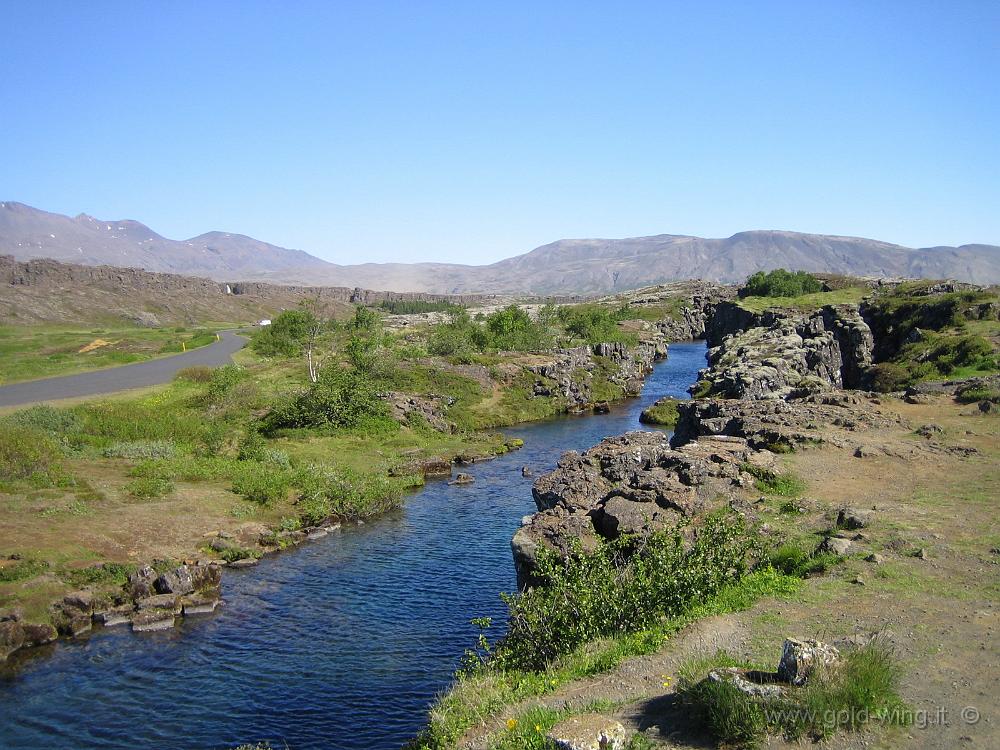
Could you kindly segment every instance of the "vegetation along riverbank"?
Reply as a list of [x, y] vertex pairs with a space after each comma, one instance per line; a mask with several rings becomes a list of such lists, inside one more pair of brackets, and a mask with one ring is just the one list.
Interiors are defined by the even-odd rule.
[[826, 739], [830, 747], [953, 747], [963, 742], [992, 747], [997, 741], [997, 701], [990, 688], [997, 665], [998, 552], [997, 500], [1000, 496], [997, 351], [1000, 347], [997, 290], [928, 281], [866, 287], [854, 279], [826, 279], [826, 291], [795, 287], [805, 275], [765, 274], [747, 296], [710, 302], [704, 331], [712, 348], [691, 401], [676, 403], [676, 434], [634, 433], [611, 437], [582, 454], [569, 453], [532, 488], [538, 512], [513, 535], [512, 552], [523, 590], [506, 596], [508, 623], [477, 622], [484, 630], [449, 689], [431, 709], [426, 730], [411, 743], [414, 748], [697, 747], [716, 745], [792, 747], [802, 738]]
[[[392, 509], [425, 477], [517, 447], [494, 429], [567, 411], [585, 411], [638, 392], [645, 374], [671, 341], [705, 337], [710, 345], [707, 367], [692, 388], [695, 400], [659, 404], [657, 420], [676, 423], [673, 439], [657, 431], [610, 437], [584, 454], [570, 454], [533, 485], [538, 512], [513, 535], [513, 562], [526, 589], [507, 596], [508, 623], [478, 622], [484, 635], [470, 650], [451, 690], [440, 698], [414, 747], [547, 747], [565, 731], [597, 727], [639, 747], [814, 735], [891, 745], [914, 736], [914, 719], [935, 700], [983, 700], [975, 691], [989, 665], [934, 637], [947, 626], [957, 639], [987, 641], [995, 615], [995, 527], [998, 306], [996, 290], [940, 282], [879, 283], [828, 277], [800, 290], [778, 276], [752, 291], [695, 282], [655, 287], [580, 304], [467, 307], [409, 300], [404, 309], [357, 307], [335, 320], [310, 303], [285, 312], [257, 331], [232, 367], [184, 372], [169, 387], [64, 408], [36, 407], [4, 415], [5, 558], [1, 566], [6, 651], [85, 631], [95, 622], [131, 624], [137, 630], [170, 627], [178, 614], [211, 611], [218, 601], [219, 572]], [[785, 652], [804, 648], [803, 664], [819, 653], [824, 669], [788, 680]], [[949, 664], [923, 687], [915, 669], [935, 647]], [[778, 716], [759, 686], [774, 685], [790, 714]], [[944, 614], [962, 606], [969, 617], [945, 624]], [[826, 722], [823, 711], [866, 719]], [[940, 512], [960, 506], [968, 525]], [[948, 727], [934, 730], [943, 743], [954, 739]], [[958, 673], [969, 677], [951, 690], [947, 680]], [[851, 695], [846, 683], [871, 686]]]
[[466, 465], [515, 449], [519, 442], [494, 431], [499, 427], [569, 411], [582, 412], [638, 392], [655, 359], [666, 355], [665, 337], [648, 309], [629, 311], [618, 305], [464, 307], [452, 302], [410, 301], [331, 309], [313, 301], [275, 315], [271, 325], [246, 330], [249, 345], [229, 367], [184, 369], [170, 385], [66, 406], [41, 405], [2, 414], [2, 514], [0, 588], [4, 657], [63, 635], [80, 635], [96, 624], [130, 626], [137, 630], [171, 627], [176, 616], [211, 611], [219, 602], [220, 567], [252, 565], [262, 555], [285, 549], [394, 508], [428, 476], [450, 476], [454, 464]]

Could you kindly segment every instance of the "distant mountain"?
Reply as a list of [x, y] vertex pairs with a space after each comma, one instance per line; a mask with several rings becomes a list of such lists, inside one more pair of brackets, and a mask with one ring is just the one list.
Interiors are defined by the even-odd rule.
[[241, 235], [211, 232], [183, 241], [166, 239], [138, 221], [126, 220], [106, 221], [82, 214], [74, 218], [33, 208], [24, 204], [0, 201], [0, 254], [10, 254], [20, 260], [46, 258], [86, 265], [105, 265], [140, 268], [151, 271], [203, 276], [219, 280], [256, 278], [268, 273], [291, 270], [303, 275], [331, 265], [302, 251], [285, 249]]
[[525, 253], [487, 266], [432, 263], [401, 263], [341, 265], [326, 262], [300, 250], [289, 250], [241, 235], [212, 232], [184, 241], [168, 240], [135, 221], [105, 221], [82, 215], [72, 218], [43, 211], [15, 202], [0, 203], [0, 254], [10, 254], [19, 259], [48, 258], [89, 265], [105, 264], [208, 277], [221, 281], [260, 280], [278, 283], [359, 287], [371, 289], [441, 293], [514, 293], [557, 294], [604, 293], [681, 279], [697, 278], [723, 282], [741, 281], [754, 272], [778, 267], [863, 276], [949, 278], [977, 283], [1000, 283], [1000, 247], [982, 244], [914, 249], [870, 239], [778, 231], [747, 231], [720, 240], [678, 235], [663, 235], [622, 239], [563, 239]]

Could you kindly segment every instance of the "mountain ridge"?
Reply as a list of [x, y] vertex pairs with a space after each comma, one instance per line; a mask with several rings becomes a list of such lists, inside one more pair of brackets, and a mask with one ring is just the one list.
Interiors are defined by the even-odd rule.
[[433, 262], [336, 264], [317, 258], [302, 250], [286, 248], [233, 232], [210, 231], [185, 240], [169, 240], [137, 220], [100, 220], [85, 213], [72, 217], [45, 211], [14, 201], [0, 202], [0, 254], [10, 254], [19, 260], [46, 258], [87, 265], [110, 265], [206, 277], [218, 281], [255, 280], [273, 283], [323, 285], [444, 294], [483, 293], [524, 294], [608, 293], [681, 279], [700, 278], [710, 281], [738, 282], [755, 271], [781, 267], [818, 272], [865, 276], [950, 278], [977, 283], [1000, 283], [1000, 247], [978, 243], [916, 249], [869, 238], [772, 230], [746, 230], [725, 238], [703, 238], [689, 235], [661, 234], [627, 238], [585, 238], [556, 240], [516, 256], [481, 266]]

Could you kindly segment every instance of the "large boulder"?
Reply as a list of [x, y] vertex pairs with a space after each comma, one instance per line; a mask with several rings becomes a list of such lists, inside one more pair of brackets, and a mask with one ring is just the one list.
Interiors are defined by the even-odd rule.
[[130, 597], [134, 600], [136, 600], [148, 597], [156, 593], [155, 587], [155, 583], [158, 577], [157, 573], [152, 567], [147, 565], [140, 568], [129, 575], [126, 589]]

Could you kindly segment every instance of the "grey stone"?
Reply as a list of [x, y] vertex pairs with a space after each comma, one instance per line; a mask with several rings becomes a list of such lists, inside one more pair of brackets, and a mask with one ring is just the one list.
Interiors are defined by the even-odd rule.
[[708, 674], [708, 680], [715, 682], [723, 682], [750, 696], [757, 698], [770, 699], [782, 698], [787, 691], [784, 687], [775, 683], [777, 675], [767, 675], [775, 679], [768, 681], [757, 681], [750, 679], [750, 673], [746, 670], [735, 668], [719, 668], [711, 670]]
[[800, 686], [806, 684], [810, 676], [820, 669], [833, 667], [838, 663], [840, 655], [838, 650], [834, 646], [814, 640], [801, 640], [789, 638], [785, 640], [777, 672], [779, 678], [794, 685]]
[[839, 537], [828, 537], [821, 542], [817, 549], [817, 552], [830, 552], [842, 556], [850, 554], [854, 551], [854, 546], [851, 540], [846, 539]]
[[865, 528], [869, 526], [873, 520], [875, 515], [874, 511], [848, 507], [844, 507], [839, 510], [837, 520], [837, 525], [842, 528], [850, 530], [855, 530]]
[[550, 729], [546, 736], [561, 750], [624, 750], [627, 734], [624, 726], [616, 720], [596, 713], [585, 713], [562, 720]]
[[180, 595], [191, 593], [194, 589], [194, 581], [192, 573], [187, 565], [182, 565], [174, 570], [163, 573], [154, 581], [154, 587], [156, 591], [162, 594], [166, 594], [170, 593]]

